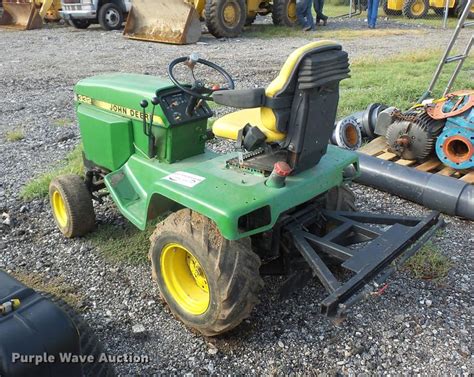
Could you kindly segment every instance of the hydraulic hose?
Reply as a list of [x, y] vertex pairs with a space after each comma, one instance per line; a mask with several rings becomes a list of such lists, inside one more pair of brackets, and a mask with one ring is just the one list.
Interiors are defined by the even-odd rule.
[[429, 208], [451, 215], [463, 217], [470, 220], [474, 220], [474, 186], [466, 182], [460, 180], [445, 176], [423, 172], [415, 169], [405, 167], [392, 162], [380, 159], [358, 152], [361, 175], [355, 181], [361, 184], [373, 187], [417, 203]]

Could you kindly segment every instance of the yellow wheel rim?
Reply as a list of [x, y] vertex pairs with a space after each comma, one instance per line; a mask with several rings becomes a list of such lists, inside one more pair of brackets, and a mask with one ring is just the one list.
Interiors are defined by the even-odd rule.
[[184, 310], [193, 315], [200, 315], [206, 312], [210, 303], [210, 296], [208, 283], [206, 275], [198, 260], [183, 246], [177, 243], [171, 243], [164, 246], [162, 250], [160, 261], [162, 277], [168, 291], [176, 303]]
[[295, 22], [297, 21], [296, 10], [296, 1], [294, 0], [289, 0], [287, 10], [288, 18], [291, 22]]
[[54, 191], [53, 195], [52, 196], [52, 205], [53, 213], [58, 223], [62, 228], [66, 227], [68, 219], [68, 216], [65, 203], [59, 191]]
[[423, 0], [418, 0], [414, 2], [411, 8], [412, 14], [416, 16], [420, 16], [423, 12], [425, 8], [425, 5]]
[[223, 13], [225, 23], [232, 26], [236, 24], [237, 22], [237, 18], [238, 12], [236, 8], [235, 4], [231, 3], [225, 6]]

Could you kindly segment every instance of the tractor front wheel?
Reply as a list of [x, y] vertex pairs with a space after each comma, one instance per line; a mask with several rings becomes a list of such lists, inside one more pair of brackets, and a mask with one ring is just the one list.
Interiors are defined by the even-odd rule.
[[91, 195], [86, 186], [83, 179], [76, 175], [63, 175], [52, 180], [49, 187], [49, 197], [54, 219], [58, 227], [65, 237], [72, 238], [85, 235], [94, 229], [95, 225], [95, 215], [92, 203]]
[[408, 18], [413, 19], [418, 19], [425, 18], [429, 10], [429, 0], [406, 0], [403, 7], [403, 15]]
[[258, 301], [257, 296], [263, 284], [259, 273], [260, 259], [251, 249], [249, 239], [230, 241], [224, 239], [214, 223], [207, 218], [188, 209], [183, 209], [171, 215], [158, 225], [151, 238], [150, 256], [153, 276], [157, 282], [162, 296], [175, 316], [188, 326], [195, 329], [206, 336], [214, 336], [233, 329], [248, 317]]
[[231, 38], [240, 36], [242, 32], [247, 19], [246, 8], [246, 4], [244, 0], [207, 0], [205, 10], [206, 25], [210, 33], [217, 38]]
[[296, 0], [273, 0], [273, 6], [272, 19], [274, 24], [280, 26], [285, 26], [292, 27], [297, 24], [297, 15]]

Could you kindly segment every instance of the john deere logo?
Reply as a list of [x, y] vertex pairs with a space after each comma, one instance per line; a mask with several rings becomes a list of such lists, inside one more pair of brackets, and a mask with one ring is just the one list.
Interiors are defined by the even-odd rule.
[[[87, 96], [76, 94], [76, 101], [80, 103], [91, 105], [102, 109], [111, 112], [124, 116], [141, 120], [143, 120], [143, 112], [118, 105], [109, 103], [104, 101], [97, 100]], [[153, 119], [156, 124], [165, 125], [161, 117], [155, 115]], [[145, 116], [147, 121], [149, 120], [150, 114], [146, 113]]]

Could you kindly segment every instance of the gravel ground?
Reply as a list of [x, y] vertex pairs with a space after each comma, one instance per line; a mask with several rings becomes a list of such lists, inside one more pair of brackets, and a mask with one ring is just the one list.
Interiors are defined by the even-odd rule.
[[[171, 59], [194, 51], [229, 68], [239, 87], [263, 85], [273, 78], [285, 57], [295, 48], [318, 36], [317, 32], [306, 38], [277, 38], [273, 39], [245, 38], [229, 41], [218, 41], [205, 36], [200, 44], [192, 46], [170, 46], [125, 40], [119, 33], [103, 31], [97, 28], [81, 31], [63, 27], [26, 32], [0, 32], [0, 109], [0, 212], [8, 213], [10, 224], [0, 224], [0, 268], [49, 277], [60, 277], [85, 297], [85, 315], [112, 354], [148, 355], [149, 363], [116, 364], [121, 374], [177, 373], [232, 374], [304, 374], [415, 373], [448, 375], [474, 373], [472, 358], [473, 312], [472, 279], [474, 240], [474, 224], [448, 216], [446, 230], [433, 241], [455, 264], [442, 285], [415, 279], [404, 273], [394, 275], [385, 294], [356, 306], [346, 321], [337, 327], [318, 314], [318, 304], [325, 294], [321, 286], [315, 281], [286, 301], [278, 300], [279, 278], [266, 278], [261, 300], [251, 316], [237, 330], [216, 339], [207, 339], [195, 334], [176, 321], [161, 302], [147, 266], [133, 266], [109, 262], [85, 240], [66, 240], [56, 230], [46, 201], [40, 200], [24, 203], [17, 196], [23, 185], [61, 159], [80, 141], [74, 118], [72, 86], [80, 79], [100, 72], [119, 71], [164, 75], [167, 64]], [[387, 55], [414, 50], [435, 40], [442, 47], [450, 36], [441, 31], [427, 28], [414, 44], [410, 34], [361, 40], [343, 40], [344, 48], [354, 57]], [[417, 214], [428, 213], [423, 208], [390, 195], [356, 185], [359, 209], [388, 213]], [[120, 224], [124, 221], [109, 201], [103, 206], [96, 208], [99, 223]], [[24, 127], [26, 139], [14, 143], [4, 140], [5, 132], [16, 127]], [[360, 20], [332, 22], [329, 27], [364, 28]], [[394, 27], [389, 21], [381, 21], [380, 28]]]

